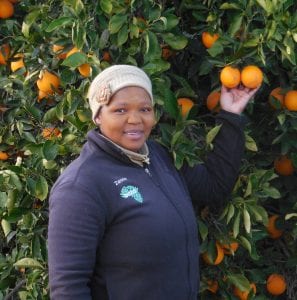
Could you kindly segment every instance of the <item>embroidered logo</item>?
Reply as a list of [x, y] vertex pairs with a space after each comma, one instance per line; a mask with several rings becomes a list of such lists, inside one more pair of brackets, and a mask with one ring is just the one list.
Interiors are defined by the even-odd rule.
[[123, 177], [125, 178], [121, 178], [117, 180], [113, 181], [113, 182], [116, 186], [120, 184], [125, 181], [127, 181], [127, 178]]
[[129, 185], [127, 186], [123, 186], [121, 190], [120, 195], [121, 197], [127, 199], [125, 198], [131, 197], [136, 201], [140, 203], [144, 202], [143, 201], [143, 198], [141, 194], [139, 193], [138, 188], [134, 186]]

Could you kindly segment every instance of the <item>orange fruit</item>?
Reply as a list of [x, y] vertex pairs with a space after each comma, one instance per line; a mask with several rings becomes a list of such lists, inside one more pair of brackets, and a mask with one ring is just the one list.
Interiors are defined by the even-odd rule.
[[223, 249], [224, 253], [230, 255], [228, 254], [233, 254], [237, 250], [239, 246], [238, 242], [231, 242], [228, 244], [221, 244], [221, 246]]
[[173, 57], [174, 52], [170, 49], [170, 47], [166, 45], [162, 45], [161, 47], [162, 49], [162, 53], [161, 55], [164, 60], [168, 60], [172, 55]]
[[20, 53], [17, 54], [12, 57], [16, 58], [20, 58], [17, 60], [11, 61], [11, 64], [10, 64], [12, 72], [18, 71], [17, 70], [25, 67], [24, 60], [23, 61], [24, 55]]
[[78, 67], [79, 73], [84, 77], [89, 77], [91, 73], [91, 68], [89, 64], [87, 63], [85, 63]]
[[3, 44], [2, 46], [1, 44], [0, 51], [0, 65], [6, 65], [6, 62], [9, 57], [10, 53], [10, 48], [9, 44]]
[[[275, 87], [270, 93], [269, 98], [269, 102], [271, 106], [275, 109], [282, 108], [284, 104], [284, 95], [283, 91], [281, 87]], [[280, 102], [279, 103], [279, 105], [275, 105], [276, 101]]]
[[61, 132], [58, 128], [54, 127], [47, 127], [42, 130], [42, 135], [44, 139], [49, 140], [56, 138], [54, 137], [60, 138], [62, 137], [62, 133]]
[[258, 67], [254, 65], [248, 65], [243, 68], [241, 72], [241, 81], [244, 86], [248, 88], [253, 89], [258, 87], [262, 84], [263, 78], [263, 74], [262, 70]]
[[230, 88], [234, 88], [240, 84], [241, 76], [241, 74], [238, 68], [235, 68], [231, 66], [227, 66], [223, 68], [220, 74], [220, 78], [221, 82], [225, 87]]
[[206, 105], [209, 110], [212, 111], [218, 112], [220, 109], [220, 99], [221, 93], [218, 91], [212, 91], [208, 96], [206, 100]]
[[207, 32], [203, 32], [202, 35], [202, 41], [203, 45], [207, 48], [211, 48], [212, 46], [219, 37], [219, 34], [215, 33], [214, 34]]
[[8, 159], [9, 157], [9, 156], [6, 152], [0, 151], [0, 160], [4, 160], [3, 161]]
[[6, 0], [0, 0], [0, 19], [6, 19], [11, 17], [14, 13], [14, 7], [12, 3], [10, 1]]
[[81, 51], [75, 46], [70, 50], [70, 51], [66, 53], [66, 58], [67, 58], [73, 54]]
[[102, 56], [102, 60], [104, 61], [111, 62], [111, 57], [109, 52], [108, 51], [104, 51]]
[[216, 294], [218, 290], [219, 286], [218, 282], [217, 280], [213, 280], [209, 279], [211, 280], [207, 280], [207, 286], [208, 284], [207, 290], [208, 290], [214, 294]]
[[256, 286], [253, 282], [252, 284], [251, 282], [249, 291], [241, 291], [238, 287], [234, 287], [233, 293], [238, 299], [243, 300], [247, 300], [250, 292], [251, 292], [252, 289], [253, 291], [253, 293], [256, 294]]
[[293, 174], [294, 172], [294, 167], [292, 161], [289, 157], [285, 155], [281, 155], [281, 156], [275, 159], [274, 162], [274, 168], [276, 172], [280, 175], [285, 176], [289, 176]]
[[267, 279], [266, 284], [267, 291], [272, 295], [277, 296], [283, 294], [285, 291], [287, 286], [285, 278], [281, 275], [276, 273], [272, 273]]
[[60, 59], [65, 59], [67, 54], [68, 53], [63, 53], [62, 51], [64, 48], [65, 47], [60, 45], [54, 44], [52, 48], [53, 52], [56, 53], [57, 53], [57, 57]]
[[39, 79], [37, 81], [37, 85], [39, 89], [45, 93], [49, 94], [53, 94], [55, 90], [57, 90], [60, 84], [60, 78], [56, 75], [46, 70], [42, 70], [39, 75]]
[[178, 98], [178, 100], [177, 101], [179, 106], [181, 106], [181, 113], [183, 117], [186, 117], [191, 109], [194, 105], [194, 103], [191, 99], [187, 98]]
[[137, 25], [139, 29], [140, 34], [141, 33], [146, 29], [147, 25], [147, 24], [146, 20], [142, 17], [137, 17]]
[[202, 253], [202, 257], [205, 262], [210, 265], [217, 265], [221, 263], [223, 261], [224, 257], [224, 252], [222, 248], [219, 244], [220, 243], [216, 243], [217, 255], [216, 259], [212, 263], [209, 257], [207, 252]]
[[297, 111], [297, 90], [291, 90], [286, 93], [284, 100], [284, 106], [290, 111]]
[[38, 90], [38, 102], [41, 102], [42, 99], [47, 97], [48, 95], [49, 94], [40, 90]]
[[269, 235], [272, 239], [277, 239], [283, 234], [283, 230], [278, 229], [276, 225], [276, 220], [280, 217], [277, 215], [273, 215], [269, 217], [267, 227], [266, 225], [266, 229]]

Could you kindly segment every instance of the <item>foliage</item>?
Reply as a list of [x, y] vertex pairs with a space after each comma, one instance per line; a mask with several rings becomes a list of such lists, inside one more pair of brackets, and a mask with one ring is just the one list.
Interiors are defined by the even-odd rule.
[[[292, 0], [215, 0], [192, 1], [116, 0], [87, 1], [83, 0], [22, 0], [14, 5], [14, 16], [0, 20], [0, 45], [9, 44], [12, 51], [6, 65], [0, 65], [0, 151], [8, 154], [8, 160], [0, 160], [0, 251], [0, 299], [15, 293], [20, 299], [48, 299], [46, 237], [48, 210], [48, 196], [51, 186], [67, 164], [79, 154], [87, 132], [92, 126], [86, 95], [91, 79], [110, 64], [123, 63], [139, 65], [152, 77], [159, 126], [152, 135], [172, 152], [177, 168], [186, 160], [189, 164], [200, 163], [207, 150], [212, 150], [212, 141], [219, 128], [214, 126], [214, 113], [207, 110], [206, 103], [207, 94], [220, 87], [219, 72], [226, 65], [244, 66], [250, 64], [259, 66], [265, 74], [264, 83], [255, 98], [246, 109], [246, 152], [239, 178], [227, 204], [221, 211], [213, 212], [207, 208], [197, 211], [202, 253], [208, 250], [211, 258], [216, 256], [216, 243], [239, 242], [239, 249], [231, 255], [227, 255], [219, 266], [209, 266], [202, 262], [200, 299], [234, 299], [233, 286], [248, 290], [251, 281], [257, 285], [256, 299], [271, 299], [264, 285], [270, 273], [280, 273], [286, 277], [287, 291], [276, 299], [295, 299], [297, 294], [297, 276], [296, 271], [297, 235], [296, 172], [291, 176], [279, 176], [273, 170], [273, 160], [281, 154], [287, 154], [297, 168], [297, 113], [284, 108], [274, 109], [268, 103], [269, 92], [279, 85], [286, 91], [297, 88], [296, 48], [297, 36], [297, 5]], [[40, 100], [36, 83], [41, 70], [47, 70], [59, 76], [60, 88]], [[269, 238], [265, 228], [269, 215], [280, 214], [279, 226], [285, 233], [277, 240]], [[182, 117], [177, 101], [178, 96], [190, 98], [196, 103], [186, 118]], [[206, 31], [219, 34], [219, 38], [208, 50], [202, 45], [201, 34]], [[24, 53], [24, 67], [14, 72], [9, 67], [15, 53]], [[92, 67], [91, 77], [83, 77], [76, 68], [86, 63]], [[213, 295], [207, 288], [208, 279], [216, 279], [219, 283], [219, 291]], [[43, 128], [58, 128], [61, 133], [47, 138], [42, 135]], [[70, 51], [76, 45], [78, 52], [63, 60], [57, 55]], [[58, 54], [53, 50], [53, 45], [63, 46]]]

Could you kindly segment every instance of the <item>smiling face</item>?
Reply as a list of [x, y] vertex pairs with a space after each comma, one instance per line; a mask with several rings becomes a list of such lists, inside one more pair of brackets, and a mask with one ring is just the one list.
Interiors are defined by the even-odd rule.
[[152, 102], [147, 92], [142, 88], [134, 86], [130, 86], [121, 89], [113, 95], [109, 104], [102, 106], [98, 115], [95, 120], [100, 127], [101, 133], [115, 143], [122, 147], [135, 152], [139, 151], [149, 136], [153, 126], [155, 125], [155, 119]]

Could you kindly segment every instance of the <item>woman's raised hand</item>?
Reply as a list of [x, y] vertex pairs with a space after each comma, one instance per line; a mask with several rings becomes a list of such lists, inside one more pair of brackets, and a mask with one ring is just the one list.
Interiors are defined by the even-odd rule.
[[239, 86], [235, 88], [229, 89], [222, 85], [221, 90], [220, 106], [224, 110], [232, 113], [239, 114], [243, 111], [250, 100], [255, 94], [258, 91], [259, 87], [254, 89], [250, 89], [240, 85]]

